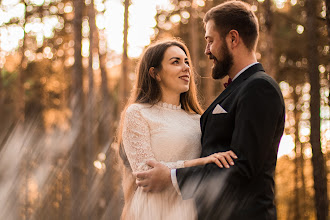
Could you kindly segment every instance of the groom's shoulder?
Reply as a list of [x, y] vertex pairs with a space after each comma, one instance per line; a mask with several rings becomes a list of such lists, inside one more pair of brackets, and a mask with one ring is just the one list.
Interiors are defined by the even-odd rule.
[[248, 78], [245, 83], [240, 92], [240, 94], [246, 94], [244, 95], [251, 94], [261, 94], [261, 93], [265, 95], [265, 97], [278, 97], [283, 103], [283, 97], [282, 92], [278, 84], [273, 78], [262, 71], [258, 72], [257, 72]]
[[257, 72], [251, 76], [250, 76], [246, 82], [246, 86], [249, 87], [272, 87], [276, 89], [277, 91], [279, 88], [279, 86], [277, 82], [270, 76], [263, 71], [258, 71], [260, 72]]
[[251, 77], [249, 77], [252, 81], [255, 80], [262, 80], [275, 82], [275, 80], [269, 75], [265, 72], [263, 71], [257, 71], [259, 72], [255, 72], [252, 76], [251, 74]]
[[252, 75], [247, 79], [245, 81], [241, 87], [240, 90], [240, 95], [254, 94], [258, 94], [261, 92], [266, 95], [267, 94], [272, 94], [281, 98], [281, 100], [283, 96], [280, 88], [278, 84], [273, 78], [262, 71], [258, 72], [257, 72]]

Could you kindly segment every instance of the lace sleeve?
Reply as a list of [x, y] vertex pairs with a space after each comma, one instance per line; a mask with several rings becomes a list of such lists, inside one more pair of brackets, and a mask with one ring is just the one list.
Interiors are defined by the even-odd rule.
[[[144, 171], [150, 169], [150, 168], [146, 163], [147, 160], [156, 160], [151, 148], [150, 129], [148, 124], [141, 114], [140, 109], [135, 105], [131, 105], [127, 110], [125, 116], [123, 128], [123, 143], [125, 151], [133, 172], [140, 171]], [[184, 161], [170, 162], [158, 161], [171, 169], [174, 168], [180, 168], [184, 167]]]

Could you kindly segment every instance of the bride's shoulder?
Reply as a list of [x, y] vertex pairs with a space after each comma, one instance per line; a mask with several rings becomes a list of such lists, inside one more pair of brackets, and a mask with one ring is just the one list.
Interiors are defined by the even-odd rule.
[[126, 112], [126, 113], [135, 112], [139, 112], [144, 109], [147, 108], [151, 107], [150, 106], [150, 104], [140, 103], [134, 103], [132, 104], [131, 104], [127, 107]]
[[194, 119], [199, 120], [201, 116], [200, 114], [196, 113], [189, 113], [190, 117]]

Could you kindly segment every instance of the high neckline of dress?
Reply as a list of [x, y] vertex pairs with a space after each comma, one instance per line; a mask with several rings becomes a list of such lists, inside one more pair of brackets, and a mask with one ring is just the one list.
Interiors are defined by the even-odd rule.
[[161, 101], [157, 103], [157, 105], [164, 108], [176, 110], [180, 110], [181, 108], [181, 104], [179, 105], [175, 105], [164, 102], [161, 102]]

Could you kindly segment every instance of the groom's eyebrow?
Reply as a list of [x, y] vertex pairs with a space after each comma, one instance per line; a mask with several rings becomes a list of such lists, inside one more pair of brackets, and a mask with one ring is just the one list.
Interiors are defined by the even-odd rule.
[[211, 36], [205, 35], [205, 37], [204, 37], [206, 41], [208, 40], [212, 40], [212, 37]]

